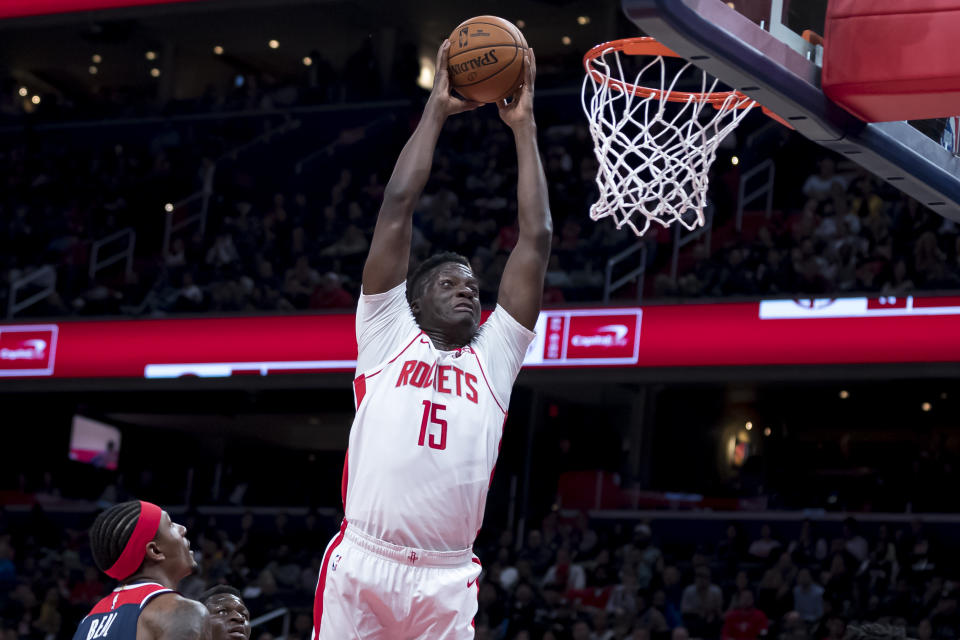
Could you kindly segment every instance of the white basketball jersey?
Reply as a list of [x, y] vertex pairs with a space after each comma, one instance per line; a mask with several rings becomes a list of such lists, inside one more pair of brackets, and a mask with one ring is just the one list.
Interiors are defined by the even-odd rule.
[[486, 498], [496, 462], [512, 386], [534, 334], [498, 306], [484, 324], [470, 345], [454, 351], [439, 351], [416, 324], [405, 297], [405, 283], [385, 293], [360, 296], [357, 315], [358, 364], [354, 387], [357, 410], [350, 435], [342, 488], [347, 522], [375, 538], [403, 546], [442, 551], [470, 548], [482, 524]]

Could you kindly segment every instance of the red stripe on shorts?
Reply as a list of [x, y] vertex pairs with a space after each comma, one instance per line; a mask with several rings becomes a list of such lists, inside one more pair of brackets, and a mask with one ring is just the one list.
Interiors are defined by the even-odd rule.
[[349, 447], [345, 454], [344, 466], [342, 474], [341, 487], [341, 491], [342, 503], [345, 510], [348, 484], [349, 453]]
[[[482, 572], [482, 564], [477, 557], [472, 558], [472, 562], [480, 566]], [[476, 581], [475, 585], [477, 589], [477, 600], [479, 600], [479, 575]], [[475, 628], [475, 618], [471, 618], [470, 627]]]
[[341, 526], [340, 531], [327, 550], [324, 556], [315, 596], [314, 617], [314, 636], [313, 640], [318, 640], [323, 611], [323, 597], [328, 567], [330, 559], [333, 553], [342, 542], [347, 522], [344, 517]]

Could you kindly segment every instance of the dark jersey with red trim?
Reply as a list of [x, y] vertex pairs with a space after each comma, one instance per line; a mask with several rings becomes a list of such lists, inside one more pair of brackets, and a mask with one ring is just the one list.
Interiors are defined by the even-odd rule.
[[74, 635], [72, 640], [136, 640], [138, 619], [143, 608], [155, 597], [161, 594], [175, 592], [157, 583], [139, 583], [119, 587], [108, 596], [95, 605], [88, 615], [83, 619]]
[[405, 296], [404, 284], [387, 292], [360, 296], [357, 315], [358, 362], [354, 388], [357, 410], [350, 436], [343, 486], [346, 521], [369, 535], [400, 546], [442, 551], [470, 548], [482, 523], [487, 494], [497, 458], [512, 387], [533, 334], [498, 306], [469, 345], [453, 351], [439, 350], [415, 323]]

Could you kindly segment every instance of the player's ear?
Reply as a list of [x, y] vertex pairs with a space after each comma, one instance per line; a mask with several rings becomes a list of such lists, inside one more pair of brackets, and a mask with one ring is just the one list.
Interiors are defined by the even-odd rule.
[[411, 311], [415, 317], [419, 315], [420, 309], [420, 302], [418, 297], [410, 301], [410, 307]]
[[154, 540], [148, 543], [147, 542], [144, 558], [158, 562], [165, 559], [165, 554], [160, 548], [156, 540]]

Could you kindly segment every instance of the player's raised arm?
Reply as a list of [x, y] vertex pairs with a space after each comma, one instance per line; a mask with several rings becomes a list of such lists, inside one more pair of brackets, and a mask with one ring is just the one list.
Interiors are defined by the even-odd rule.
[[434, 86], [419, 124], [401, 152], [384, 192], [384, 196], [362, 277], [363, 293], [374, 294], [388, 291], [405, 280], [407, 274], [412, 228], [412, 217], [415, 206], [429, 177], [435, 148], [442, 126], [448, 116], [477, 108], [481, 103], [465, 101], [451, 95], [448, 68], [449, 41], [445, 40], [438, 53]]
[[529, 329], [533, 329], [540, 311], [544, 278], [549, 258], [552, 236], [552, 224], [546, 180], [540, 158], [536, 136], [536, 126], [533, 113], [533, 97], [536, 68], [533, 50], [525, 50], [525, 79], [523, 85], [511, 102], [498, 104], [501, 118], [513, 131], [517, 148], [518, 164], [518, 209], [519, 237], [505, 267], [499, 288], [498, 303], [515, 319]]

